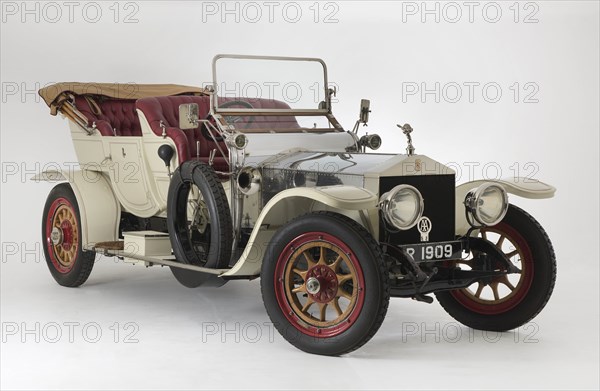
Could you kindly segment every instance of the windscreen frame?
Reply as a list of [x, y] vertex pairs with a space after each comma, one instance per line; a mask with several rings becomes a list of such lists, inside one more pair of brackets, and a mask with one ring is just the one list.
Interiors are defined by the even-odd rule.
[[[328, 83], [327, 67], [324, 61], [318, 58], [302, 57], [268, 56], [246, 55], [221, 54], [214, 57], [212, 63], [212, 81], [215, 88], [211, 101], [211, 110], [213, 114], [230, 115], [287, 115], [310, 116], [325, 116], [330, 117], [331, 111], [330, 93]], [[320, 109], [257, 109], [221, 108], [218, 107], [218, 91], [215, 86], [218, 86], [217, 67], [217, 62], [221, 59], [240, 59], [259, 60], [282, 61], [307, 62], [317, 62], [323, 67], [323, 76], [325, 104], [326, 108]]]

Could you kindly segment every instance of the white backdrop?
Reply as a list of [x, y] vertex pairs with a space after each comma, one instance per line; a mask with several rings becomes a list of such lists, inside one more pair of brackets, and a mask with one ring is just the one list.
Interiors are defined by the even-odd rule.
[[[1, 148], [2, 170], [1, 211], [1, 384], [2, 389], [40, 388], [119, 389], [272, 388], [495, 388], [598, 388], [599, 330], [598, 252], [599, 220], [599, 6], [597, 1], [475, 2], [226, 2], [2, 2], [1, 38]], [[51, 162], [64, 166], [76, 161], [65, 121], [51, 115], [35, 93], [40, 86], [59, 81], [77, 81], [200, 84], [210, 80], [210, 60], [217, 53], [265, 54], [321, 57], [328, 63], [331, 80], [339, 86], [334, 111], [346, 128], [353, 127], [360, 98], [371, 98], [372, 112], [368, 130], [383, 136], [385, 152], [404, 151], [405, 139], [394, 124], [410, 122], [417, 151], [458, 168], [459, 181], [488, 176], [532, 175], [559, 188], [555, 199], [534, 201], [512, 198], [544, 224], [556, 248], [559, 271], [555, 293], [545, 310], [530, 325], [511, 333], [487, 335], [461, 327], [438, 306], [394, 299], [380, 332], [364, 348], [343, 358], [315, 357], [296, 350], [271, 329], [260, 298], [259, 282], [232, 282], [219, 289], [190, 290], [179, 286], [167, 269], [147, 269], [100, 259], [87, 283], [79, 289], [60, 288], [48, 273], [39, 243], [42, 206], [52, 185], [27, 180]]]

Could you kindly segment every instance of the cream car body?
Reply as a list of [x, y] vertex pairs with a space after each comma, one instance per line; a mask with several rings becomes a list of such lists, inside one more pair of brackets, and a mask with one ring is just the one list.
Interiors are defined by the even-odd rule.
[[[96, 252], [146, 266], [167, 265], [182, 286], [219, 286], [231, 280], [261, 278], [262, 297], [273, 324], [288, 341], [309, 353], [340, 355], [360, 347], [373, 336], [383, 321], [390, 297], [406, 297], [431, 304], [434, 293], [449, 314], [464, 324], [478, 329], [502, 331], [522, 326], [540, 312], [552, 293], [556, 271], [555, 257], [548, 235], [533, 217], [509, 202], [513, 196], [534, 199], [552, 198], [556, 190], [551, 185], [528, 178], [471, 181], [457, 186], [453, 169], [424, 154], [416, 154], [411, 125], [398, 126], [400, 139], [406, 138], [406, 154], [377, 154], [383, 140], [376, 134], [361, 134], [361, 125], [367, 125], [371, 102], [362, 99], [358, 119], [352, 131], [344, 128], [333, 115], [332, 98], [337, 91], [329, 85], [325, 62], [314, 58], [220, 55], [213, 60], [213, 85], [205, 89], [174, 85], [126, 85], [65, 83], [49, 86], [39, 91], [53, 113], [66, 116], [80, 169], [73, 171], [46, 171], [33, 178], [37, 181], [63, 182], [52, 188], [45, 205], [42, 230], [44, 252], [50, 272], [60, 285], [74, 287], [84, 283], [92, 270]], [[263, 63], [284, 64], [280, 77], [297, 77], [299, 82], [309, 82], [308, 102], [281, 96], [226, 96], [229, 89], [217, 64], [224, 62], [221, 69], [232, 70], [234, 84], [258, 85], [255, 77], [266, 76], [269, 87], [276, 73], [264, 72]], [[309, 65], [306, 72], [289, 71], [289, 65]], [[254, 77], [238, 76], [238, 71], [255, 71]], [[254, 62], [254, 66], [230, 66], [240, 61]], [[306, 76], [316, 69], [317, 79]]]

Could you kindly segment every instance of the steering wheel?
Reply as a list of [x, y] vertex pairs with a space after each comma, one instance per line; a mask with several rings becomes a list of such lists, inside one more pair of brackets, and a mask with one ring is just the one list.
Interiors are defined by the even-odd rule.
[[[255, 116], [223, 116], [228, 124], [231, 124], [245, 120], [245, 124], [244, 129], [248, 129], [255, 119]], [[249, 109], [253, 109], [253, 106], [249, 102], [241, 100], [233, 100], [222, 103], [218, 106], [221, 108], [230, 108], [241, 107]], [[208, 140], [213, 141], [213, 138], [206, 127], [207, 126], [203, 126], [201, 130], [203, 136]], [[214, 139], [218, 141], [223, 141], [223, 137], [220, 135], [214, 135]]]

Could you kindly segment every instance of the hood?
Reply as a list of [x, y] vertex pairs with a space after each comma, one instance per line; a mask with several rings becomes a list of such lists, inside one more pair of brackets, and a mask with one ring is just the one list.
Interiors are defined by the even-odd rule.
[[410, 156], [401, 154], [321, 152], [297, 151], [291, 151], [268, 157], [262, 157], [256, 156], [251, 159], [246, 159], [246, 164], [272, 170], [292, 170], [330, 174], [371, 177], [390, 176], [425, 175], [434, 175], [455, 174], [452, 169], [424, 155], [414, 155]]

